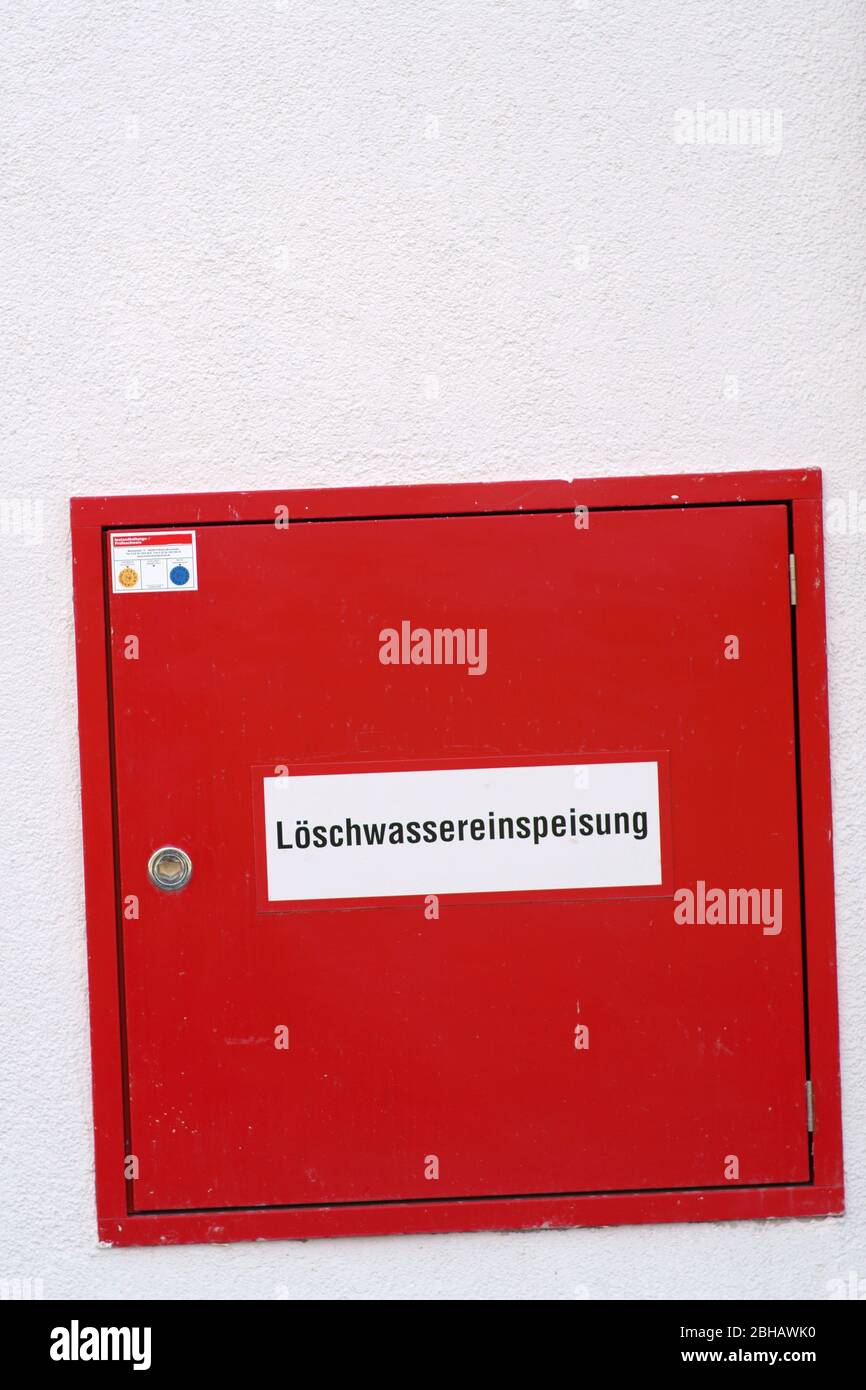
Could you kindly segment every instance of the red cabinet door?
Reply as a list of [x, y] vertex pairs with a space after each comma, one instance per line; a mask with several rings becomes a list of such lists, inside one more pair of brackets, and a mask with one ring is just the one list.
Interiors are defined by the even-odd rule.
[[[190, 593], [111, 593], [112, 707], [120, 893], [140, 906], [122, 921], [127, 1084], [136, 1212], [148, 1211], [729, 1186], [734, 1158], [741, 1185], [793, 1184], [809, 1178], [792, 657], [786, 508], [766, 505], [592, 511], [586, 528], [569, 513], [211, 525], [196, 531], [198, 589]], [[424, 899], [352, 900], [288, 911], [259, 911], [254, 860], [255, 768], [270, 764], [472, 766], [660, 751], [669, 767], [671, 881], [661, 896], [440, 898], [438, 920], [426, 916]], [[460, 665], [382, 665], [379, 633], [401, 624], [487, 629], [487, 672], [474, 678]], [[677, 920], [672, 890], [759, 889], [781, 894], [781, 929]], [[194, 875], [181, 893], [159, 892], [145, 873], [153, 850], [171, 843], [190, 854]]]

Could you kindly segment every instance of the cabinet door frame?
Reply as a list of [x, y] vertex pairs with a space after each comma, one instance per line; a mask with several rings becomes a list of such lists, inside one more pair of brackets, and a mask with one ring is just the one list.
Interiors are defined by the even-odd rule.
[[[840, 1214], [844, 1205], [836, 970], [822, 523], [821, 471], [805, 470], [596, 479], [89, 498], [72, 499], [71, 514], [90, 1009], [97, 1217], [100, 1242], [111, 1245], [165, 1244], [425, 1232]], [[116, 869], [116, 813], [113, 789], [106, 532], [110, 530], [187, 529], [241, 522], [306, 523], [398, 517], [470, 516], [601, 508], [669, 508], [782, 502], [787, 508], [790, 552], [796, 564], [796, 602], [791, 609], [798, 753], [801, 886], [805, 926], [804, 966], [813, 1120], [810, 1182], [785, 1186], [539, 1197], [421, 1200], [320, 1207], [286, 1207], [132, 1214], [125, 1168], [129, 1122], [122, 1023], [123, 963], [119, 947], [123, 903]]]

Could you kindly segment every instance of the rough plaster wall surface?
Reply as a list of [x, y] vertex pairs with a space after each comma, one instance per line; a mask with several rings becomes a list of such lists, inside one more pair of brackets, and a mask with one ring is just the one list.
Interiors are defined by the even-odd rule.
[[[862, 111], [865, 16], [859, 0], [645, 0], [424, 0], [245, 0], [70, 0], [57, 5], [5, 3], [0, 108], [3, 245], [0, 680], [3, 807], [0, 1279], [42, 1278], [46, 1297], [738, 1297], [827, 1298], [829, 1279], [866, 1276], [864, 794], [866, 535], [850, 529], [828, 536], [827, 568], [848, 1214], [842, 1219], [127, 1250], [97, 1248], [93, 1202], [88, 1033], [67, 501], [70, 495], [822, 465], [829, 497], [863, 499]], [[674, 113], [700, 106], [781, 112], [781, 144], [677, 144]]]

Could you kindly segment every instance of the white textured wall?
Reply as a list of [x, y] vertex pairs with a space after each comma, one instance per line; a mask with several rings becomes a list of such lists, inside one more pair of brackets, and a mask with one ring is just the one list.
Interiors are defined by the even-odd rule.
[[[821, 465], [830, 496], [866, 495], [861, 407], [864, 344], [857, 313], [863, 286], [862, 82], [866, 16], [859, 0], [428, 0], [6, 0], [2, 7], [0, 166], [5, 264], [0, 282], [2, 453], [0, 776], [2, 780], [0, 1136], [0, 1278], [43, 1278], [46, 1296], [574, 1297], [827, 1296], [827, 1280], [866, 1273], [864, 792], [866, 534], [833, 534], [828, 547], [829, 628], [849, 1215], [839, 1220], [104, 1251], [95, 1240], [67, 496], [77, 494]], [[702, 103], [782, 112], [782, 149], [676, 144], [673, 113]], [[21, 534], [16, 498], [44, 507], [40, 543]]]

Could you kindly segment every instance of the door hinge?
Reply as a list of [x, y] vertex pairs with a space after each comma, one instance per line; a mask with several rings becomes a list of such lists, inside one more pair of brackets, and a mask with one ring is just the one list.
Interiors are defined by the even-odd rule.
[[805, 1084], [806, 1088], [806, 1107], [807, 1131], [811, 1134], [814, 1130], [814, 1119], [813, 1092], [811, 1080], [807, 1080]]
[[794, 554], [789, 554], [790, 601], [792, 606], [796, 606], [797, 602], [797, 588], [796, 565], [796, 559]]

